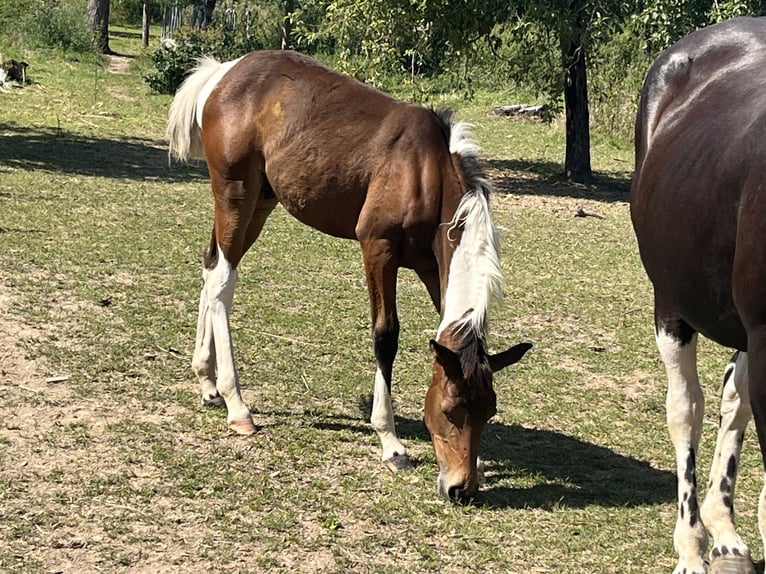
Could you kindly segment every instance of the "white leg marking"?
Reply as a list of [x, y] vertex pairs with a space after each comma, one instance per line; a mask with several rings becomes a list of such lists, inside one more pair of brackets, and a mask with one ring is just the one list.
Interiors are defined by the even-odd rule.
[[216, 385], [218, 392], [224, 399], [228, 412], [228, 420], [230, 424], [236, 421], [251, 421], [250, 413], [241, 396], [238, 378], [235, 366], [229, 323], [229, 315], [232, 307], [234, 291], [237, 281], [237, 271], [231, 267], [218, 248], [218, 261], [215, 267], [207, 272], [205, 287], [207, 299], [207, 310], [208, 320], [213, 332], [214, 340], [217, 370], [217, 380]]
[[390, 394], [385, 380], [380, 370], [378, 369], [375, 376], [373, 403], [371, 418], [371, 423], [378, 435], [382, 446], [382, 461], [386, 461], [396, 455], [406, 455], [407, 451], [396, 435], [393, 410]]
[[667, 372], [668, 382], [666, 401], [666, 413], [669, 432], [676, 454], [678, 484], [678, 512], [674, 535], [674, 544], [680, 559], [674, 573], [704, 574], [706, 570], [703, 557], [708, 543], [707, 534], [699, 514], [696, 480], [696, 458], [701, 432], [704, 409], [704, 399], [697, 376], [696, 357], [697, 335], [686, 345], [682, 345], [674, 338], [660, 330], [656, 335], [657, 346]]
[[200, 383], [202, 399], [202, 404], [223, 406], [223, 401], [217, 391], [215, 384], [215, 347], [210, 313], [208, 311], [208, 302], [206, 285], [207, 271], [203, 269], [203, 286], [201, 290], [197, 328], [195, 350], [192, 361], [192, 367]]
[[714, 544], [711, 553], [711, 559], [730, 554], [749, 557], [750, 553], [748, 547], [735, 531], [733, 502], [737, 475], [744, 432], [752, 414], [749, 400], [746, 353], [739, 352], [736, 356], [736, 361], [728, 365], [725, 372], [720, 411], [720, 423], [707, 493], [701, 510], [705, 525], [712, 536]]

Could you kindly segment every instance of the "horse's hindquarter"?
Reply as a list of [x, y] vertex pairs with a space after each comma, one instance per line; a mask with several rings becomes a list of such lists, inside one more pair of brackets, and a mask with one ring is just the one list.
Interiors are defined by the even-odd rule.
[[[642, 103], [637, 130], [637, 158], [631, 198], [631, 212], [642, 259], [658, 300], [675, 309], [700, 332], [726, 345], [743, 348], [744, 333], [732, 295], [732, 276], [735, 249], [739, 249], [742, 233], [738, 230], [742, 194], [755, 194], [759, 197], [749, 202], [748, 216], [758, 209], [765, 216], [760, 182], [766, 172], [766, 121], [766, 52], [763, 45], [766, 23], [752, 20], [752, 28], [722, 38], [720, 28], [714, 34], [703, 31], [691, 35], [660, 58], [650, 72], [642, 93]], [[758, 250], [766, 248], [761, 239]]]

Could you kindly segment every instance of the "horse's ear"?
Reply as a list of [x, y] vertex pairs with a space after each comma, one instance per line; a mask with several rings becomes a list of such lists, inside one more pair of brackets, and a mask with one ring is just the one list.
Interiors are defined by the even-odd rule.
[[448, 379], [455, 380], [462, 376], [462, 370], [459, 356], [455, 352], [433, 340], [431, 340], [429, 344], [434, 356], [435, 361], [442, 366]]
[[505, 351], [492, 355], [488, 356], [489, 363], [493, 373], [502, 370], [502, 369], [519, 361], [529, 349], [531, 349], [533, 345], [525, 342], [516, 345]]

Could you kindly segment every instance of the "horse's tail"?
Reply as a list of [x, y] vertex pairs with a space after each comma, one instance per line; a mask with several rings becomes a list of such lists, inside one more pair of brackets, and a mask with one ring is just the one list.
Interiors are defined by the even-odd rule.
[[170, 107], [169, 111], [166, 135], [169, 145], [169, 155], [181, 161], [186, 161], [190, 159], [204, 159], [199, 126], [197, 120], [197, 108], [200, 94], [214, 75], [222, 69], [224, 65], [211, 57], [205, 57], [200, 59], [196, 68], [184, 81], [177, 91]]

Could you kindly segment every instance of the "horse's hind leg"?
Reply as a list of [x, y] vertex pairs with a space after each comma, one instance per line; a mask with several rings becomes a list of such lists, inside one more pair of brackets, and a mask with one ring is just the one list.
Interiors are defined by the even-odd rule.
[[707, 533], [699, 515], [696, 473], [696, 461], [703, 422], [704, 400], [698, 379], [696, 361], [697, 333], [677, 315], [665, 313], [658, 304], [655, 295], [655, 317], [657, 346], [667, 373], [668, 383], [666, 401], [666, 412], [669, 434], [675, 450], [677, 467], [678, 511], [674, 535], [674, 543], [679, 559], [674, 574], [705, 574], [704, 554], [708, 543]]
[[[211, 179], [215, 197], [216, 213], [213, 237], [205, 258], [204, 283], [200, 299], [200, 310], [198, 319], [197, 340], [192, 366], [200, 382], [204, 404], [218, 404], [223, 401], [228, 409], [228, 421], [231, 428], [241, 434], [252, 434], [255, 430], [250, 413], [242, 398], [234, 360], [229, 324], [229, 319], [237, 277], [237, 266], [243, 255], [257, 238], [269, 214], [276, 204], [276, 199], [260, 173], [252, 173], [246, 181], [228, 181], [218, 175], [211, 168]], [[215, 370], [216, 378], [214, 385], [212, 375]]]
[[[715, 453], [712, 464], [706, 497], [701, 509], [701, 514], [707, 529], [712, 536], [714, 545], [711, 552], [712, 561], [710, 571], [718, 571], [718, 564], [730, 563], [734, 568], [740, 562], [746, 566], [750, 566], [750, 555], [748, 547], [736, 533], [734, 525], [734, 509], [733, 504], [736, 478], [745, 429], [752, 414], [749, 399], [747, 368], [747, 354], [743, 352], [736, 352], [725, 370], [720, 409], [720, 421]], [[749, 570], [730, 570], [740, 572]]]
[[208, 313], [208, 298], [206, 284], [208, 268], [208, 259], [217, 252], [217, 242], [213, 231], [210, 244], [205, 253], [205, 262], [203, 268], [203, 284], [200, 294], [195, 350], [192, 362], [192, 367], [200, 383], [203, 405], [212, 406], [226, 406], [216, 387], [216, 356], [211, 317]]

